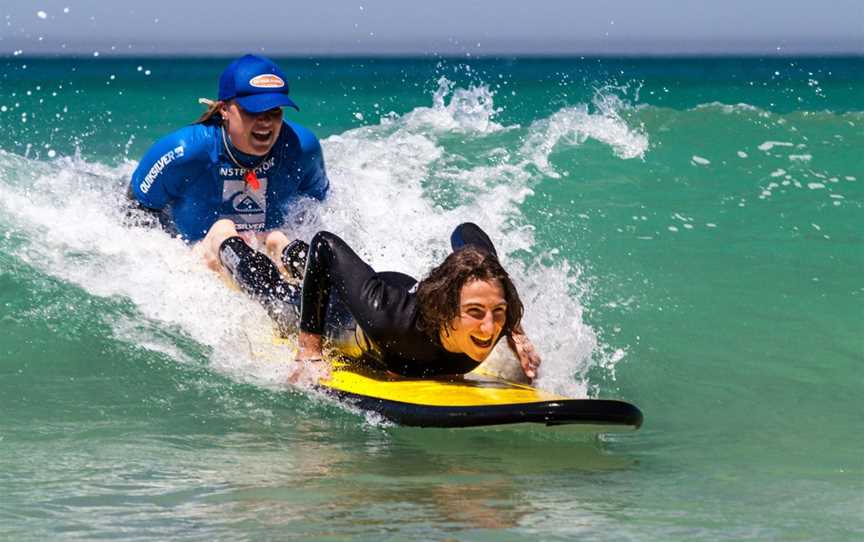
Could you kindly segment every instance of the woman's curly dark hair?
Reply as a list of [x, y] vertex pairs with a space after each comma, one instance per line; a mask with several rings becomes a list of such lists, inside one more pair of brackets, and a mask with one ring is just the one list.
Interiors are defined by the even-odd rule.
[[434, 341], [438, 342], [441, 329], [449, 325], [460, 312], [460, 298], [462, 287], [473, 280], [499, 281], [504, 291], [504, 295], [507, 306], [505, 323], [501, 334], [508, 334], [520, 324], [524, 309], [515, 286], [495, 255], [469, 245], [452, 253], [437, 267], [430, 271], [429, 275], [419, 283], [416, 294], [419, 313], [417, 327]]

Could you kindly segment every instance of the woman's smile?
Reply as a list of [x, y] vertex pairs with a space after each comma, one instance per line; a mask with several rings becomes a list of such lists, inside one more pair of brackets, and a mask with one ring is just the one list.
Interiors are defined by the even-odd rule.
[[441, 333], [441, 341], [446, 350], [466, 354], [474, 360], [480, 362], [488, 356], [502, 332], [507, 317], [507, 305], [503, 288], [498, 280], [473, 280], [462, 287], [460, 294], [460, 312]]

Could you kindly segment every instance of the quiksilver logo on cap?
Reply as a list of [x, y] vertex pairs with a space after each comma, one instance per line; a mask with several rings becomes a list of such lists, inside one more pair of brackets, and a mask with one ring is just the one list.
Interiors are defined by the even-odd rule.
[[285, 85], [284, 81], [276, 75], [272, 74], [263, 74], [252, 78], [249, 82], [250, 85], [257, 88], [280, 88]]

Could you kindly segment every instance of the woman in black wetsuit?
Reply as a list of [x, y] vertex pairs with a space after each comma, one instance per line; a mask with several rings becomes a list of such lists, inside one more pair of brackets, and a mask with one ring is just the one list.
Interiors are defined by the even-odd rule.
[[302, 290], [298, 361], [307, 364], [321, 359], [326, 323], [334, 306], [334, 297], [356, 324], [360, 356], [390, 371], [407, 376], [424, 376], [467, 373], [486, 359], [502, 336], [507, 336], [508, 344], [518, 357], [526, 376], [534, 378], [541, 360], [520, 327], [523, 307], [513, 283], [499, 262], [492, 242], [477, 225], [466, 223], [456, 228], [450, 239], [454, 252], [418, 284], [412, 277], [398, 273], [377, 273], [367, 264], [339, 237], [329, 232], [318, 232], [311, 242]]

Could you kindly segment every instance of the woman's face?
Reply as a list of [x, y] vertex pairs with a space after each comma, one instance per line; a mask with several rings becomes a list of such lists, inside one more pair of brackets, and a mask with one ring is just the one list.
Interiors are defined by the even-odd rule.
[[256, 115], [245, 111], [235, 102], [231, 101], [223, 105], [221, 112], [227, 131], [232, 143], [242, 152], [249, 154], [260, 156], [266, 155], [275, 143], [281, 130], [283, 113], [281, 108], [275, 108]]
[[442, 335], [442, 342], [448, 350], [463, 353], [480, 363], [490, 354], [498, 339], [506, 322], [507, 308], [504, 291], [499, 281], [474, 280], [465, 284], [461, 289], [459, 314], [451, 321], [449, 328]]

